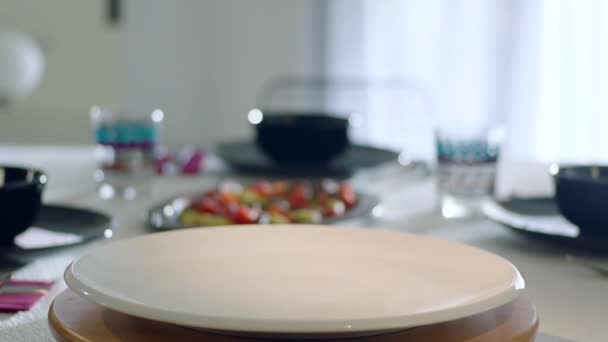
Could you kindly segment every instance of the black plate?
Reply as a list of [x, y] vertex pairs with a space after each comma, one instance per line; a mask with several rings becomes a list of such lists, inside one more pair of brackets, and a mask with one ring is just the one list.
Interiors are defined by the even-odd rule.
[[344, 177], [352, 175], [357, 169], [376, 166], [388, 162], [397, 160], [398, 156], [397, 152], [375, 147], [360, 145], [349, 145], [341, 156], [325, 165], [291, 165], [277, 164], [263, 154], [252, 139], [251, 141], [244, 141], [227, 143], [223, 143], [216, 146], [215, 151], [219, 157], [226, 161], [229, 165], [238, 170], [253, 173], [259, 173], [283, 176], [321, 176]]
[[553, 197], [538, 197], [536, 198], [512, 198], [508, 200], [494, 202], [490, 203], [483, 208], [484, 214], [489, 218], [504, 225], [509, 228], [518, 233], [534, 239], [545, 241], [563, 246], [590, 251], [608, 252], [608, 236], [580, 236], [578, 228], [561, 216]]
[[53, 232], [66, 233], [77, 235], [80, 237], [77, 242], [66, 244], [50, 245], [42, 247], [26, 248], [15, 246], [1, 249], [2, 254], [40, 252], [53, 250], [76, 245], [104, 236], [107, 229], [111, 229], [112, 225], [112, 220], [110, 216], [96, 211], [60, 205], [43, 205], [33, 226]]
[[[180, 222], [179, 217], [182, 211], [189, 206], [193, 198], [200, 194], [200, 192], [195, 194], [186, 195], [171, 199], [156, 206], [148, 212], [148, 225], [155, 230], [169, 230], [193, 227]], [[376, 196], [357, 192], [358, 202], [356, 206], [345, 212], [345, 214], [339, 217], [326, 219], [321, 222], [323, 224], [331, 224], [352, 219], [367, 216], [380, 202]]]

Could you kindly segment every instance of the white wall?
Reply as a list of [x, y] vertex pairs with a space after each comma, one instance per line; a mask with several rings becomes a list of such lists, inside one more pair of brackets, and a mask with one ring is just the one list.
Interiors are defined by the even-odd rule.
[[265, 82], [282, 73], [320, 73], [322, 65], [322, 42], [318, 37], [324, 0], [171, 0], [124, 0], [125, 7], [122, 26], [115, 28], [108, 27], [104, 17], [104, 1], [59, 0], [47, 1], [25, 0], [3, 0], [0, 4], [0, 26], [14, 28], [30, 33], [41, 42], [48, 59], [48, 69], [42, 84], [30, 98], [10, 109], [0, 109], [0, 142], [35, 143], [91, 143], [88, 109], [93, 104], [108, 104], [127, 109], [132, 113], [143, 113], [159, 107], [166, 111], [166, 137], [169, 144], [193, 143], [202, 144], [249, 135], [249, 129], [244, 118]]
[[150, 0], [131, 0], [127, 9], [127, 47], [128, 57], [127, 80], [128, 107], [133, 112], [144, 112], [156, 107], [164, 108], [166, 115], [166, 141], [172, 145], [185, 142], [204, 144], [245, 136], [251, 133], [245, 119], [247, 111], [256, 105], [256, 98], [265, 82], [281, 74], [321, 73], [322, 42], [314, 36], [318, 29], [322, 0], [293, 1], [275, 0], [244, 1], [240, 0], [180, 0], [176, 1]]
[[120, 28], [109, 26], [105, 16], [105, 1], [57, 0], [50, 1], [28, 0], [3, 0], [0, 4], [0, 29], [18, 30], [29, 34], [40, 43], [46, 58], [46, 72], [40, 85], [29, 98], [8, 108], [0, 107], [0, 143], [86, 143], [91, 141], [91, 136], [88, 117], [88, 109], [92, 103], [118, 103], [124, 93], [125, 73], [123, 34]]

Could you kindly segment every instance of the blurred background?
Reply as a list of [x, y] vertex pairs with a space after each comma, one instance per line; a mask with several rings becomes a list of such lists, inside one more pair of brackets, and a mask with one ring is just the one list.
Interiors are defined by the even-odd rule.
[[[261, 94], [272, 81], [284, 77], [374, 80], [407, 80], [432, 96], [434, 110], [425, 112], [400, 103], [403, 95], [357, 97], [365, 111], [358, 134], [380, 145], [408, 147], [414, 155], [429, 155], [434, 127], [445, 122], [466, 126], [487, 122], [502, 122], [508, 130], [504, 155], [518, 159], [599, 162], [608, 160], [601, 146], [607, 146], [608, 102], [602, 92], [608, 76], [608, 22], [602, 19], [608, 14], [608, 3], [600, 0], [425, 0], [310, 0], [292, 1], [270, 0], [173, 0], [96, 0], [92, 1], [62, 0], [49, 1], [3, 0], [0, 12], [1, 31], [23, 33], [35, 43], [43, 56], [43, 72], [35, 87], [0, 104], [0, 143], [92, 144], [89, 110], [92, 105], [111, 106], [136, 115], [161, 107], [165, 114], [164, 140], [170, 145], [191, 144], [205, 145], [251, 135], [246, 113], [260, 105]], [[316, 101], [326, 106], [347, 101], [339, 95], [326, 94]]]

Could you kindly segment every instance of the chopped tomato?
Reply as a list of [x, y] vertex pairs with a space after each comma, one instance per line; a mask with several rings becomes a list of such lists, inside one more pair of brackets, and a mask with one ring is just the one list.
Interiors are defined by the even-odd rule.
[[214, 214], [219, 213], [221, 210], [219, 203], [215, 201], [210, 198], [203, 198], [197, 203], [196, 207], [197, 211], [202, 212]]
[[341, 183], [338, 191], [340, 199], [343, 201], [347, 208], [351, 208], [355, 206], [357, 201], [357, 197], [354, 191], [349, 185], [345, 183]]
[[327, 193], [323, 192], [322, 192], [317, 195], [317, 200], [318, 204], [322, 207], [324, 207], [328, 204], [329, 200], [329, 196]]
[[273, 187], [271, 183], [267, 181], [259, 181], [254, 184], [253, 188], [255, 192], [261, 196], [266, 197], [270, 196], [273, 192]]
[[291, 207], [295, 209], [299, 209], [307, 207], [308, 203], [312, 196], [312, 192], [310, 188], [302, 185], [298, 185], [293, 188], [289, 194], [288, 199]]
[[297, 209], [305, 208], [308, 204], [308, 199], [304, 191], [298, 190], [293, 190], [289, 195], [289, 204], [290, 204], [292, 208]]
[[246, 206], [240, 206], [233, 218], [233, 221], [238, 224], [247, 224], [254, 223], [258, 220], [260, 216], [260, 212], [257, 210], [249, 208]]

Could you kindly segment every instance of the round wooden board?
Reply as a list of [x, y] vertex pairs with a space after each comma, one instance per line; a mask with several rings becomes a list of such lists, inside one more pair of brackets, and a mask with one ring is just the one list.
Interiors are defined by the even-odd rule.
[[[221, 335], [135, 317], [110, 310], [79, 296], [67, 289], [56, 298], [49, 310], [49, 321], [52, 332], [59, 341], [79, 342], [156, 341], [200, 341], [219, 342], [256, 341], [256, 339]], [[378, 342], [419, 341], [431, 342], [462, 341], [472, 342], [509, 341], [516, 342], [533, 341], [538, 328], [538, 317], [534, 307], [526, 297], [519, 298], [501, 307], [459, 320], [419, 327], [381, 335], [353, 338], [341, 338], [340, 341]]]

